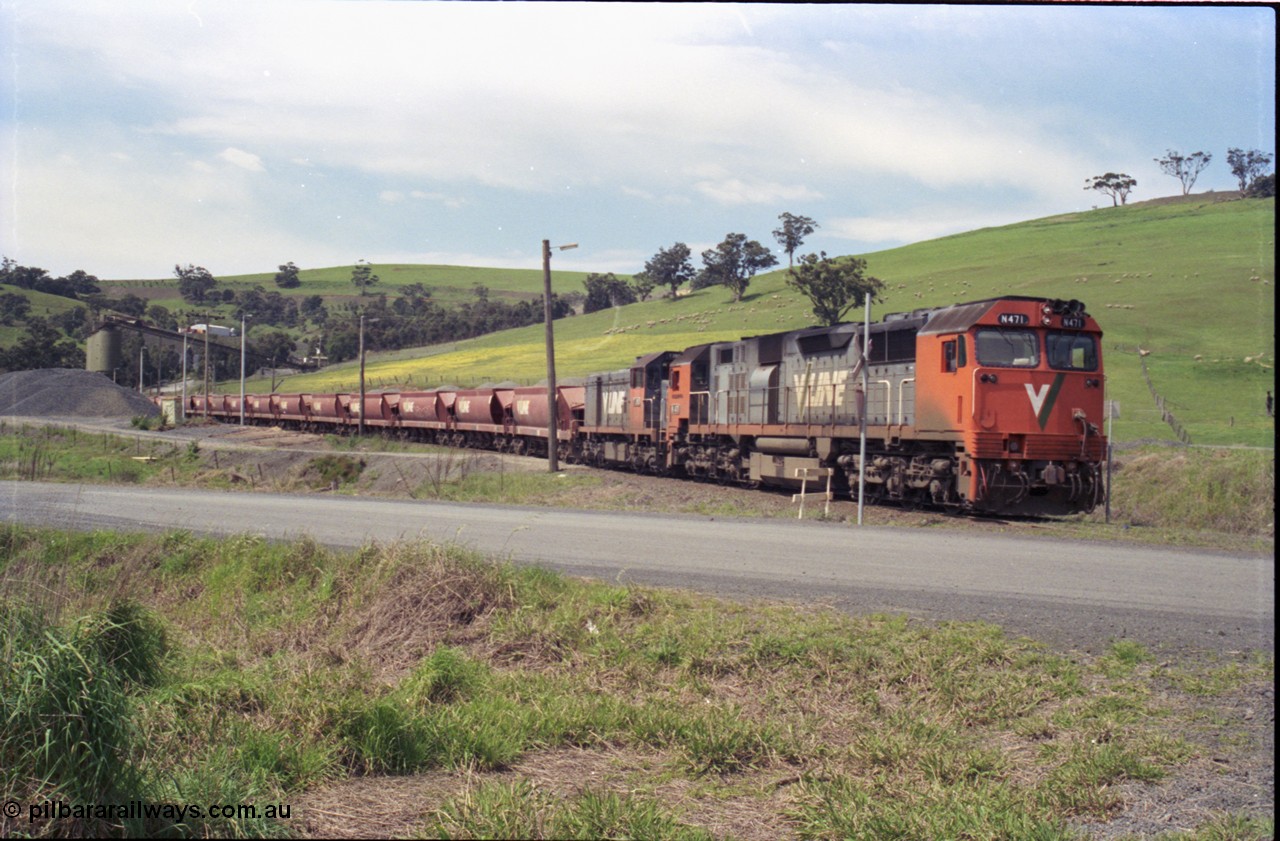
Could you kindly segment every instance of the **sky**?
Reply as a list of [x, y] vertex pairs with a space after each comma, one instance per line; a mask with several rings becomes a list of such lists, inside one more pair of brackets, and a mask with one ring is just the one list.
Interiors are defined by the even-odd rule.
[[172, 277], [175, 264], [204, 266], [216, 276], [275, 271], [286, 261], [305, 269], [370, 261], [539, 269], [543, 239], [580, 248], [554, 253], [555, 269], [633, 274], [659, 250], [683, 241], [698, 256], [732, 233], [746, 233], [786, 259], [772, 235], [784, 211], [819, 222], [799, 253], [863, 254], [979, 228], [1111, 205], [1111, 198], [1083, 188], [1088, 177], [1120, 171], [1137, 179], [1131, 202], [1181, 193], [1181, 185], [1154, 162], [1169, 150], [1213, 154], [1192, 191], [1235, 189], [1225, 154], [1230, 146], [1275, 154], [1275, 12], [1267, 6], [1178, 6], [385, 2], [381, 0], [0, 0], [0, 253], [58, 276], [80, 269], [104, 279]]

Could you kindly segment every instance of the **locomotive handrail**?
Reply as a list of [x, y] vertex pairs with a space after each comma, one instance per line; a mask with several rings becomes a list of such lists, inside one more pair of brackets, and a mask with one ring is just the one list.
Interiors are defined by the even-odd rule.
[[[891, 424], [892, 402], [892, 382], [886, 379], [868, 381], [868, 392], [873, 385], [884, 385], [886, 388], [886, 393], [883, 423], [887, 426]], [[870, 397], [868, 393], [868, 402]]]
[[908, 383], [915, 383], [916, 377], [910, 377], [899, 381], [898, 419], [898, 425], [904, 425], [904, 412], [903, 407], [905, 392], [905, 385]]
[[[710, 415], [711, 391], [689, 392], [690, 404], [690, 423], [699, 423], [704, 425], [708, 423], [708, 419]], [[695, 406], [701, 405], [701, 421], [695, 417]], [[702, 401], [694, 400], [698, 397], [703, 397]]]
[[971, 418], [974, 422], [978, 422], [978, 407], [976, 395], [977, 395], [977, 385], [979, 373], [982, 369], [982, 365], [975, 365], [971, 375]]

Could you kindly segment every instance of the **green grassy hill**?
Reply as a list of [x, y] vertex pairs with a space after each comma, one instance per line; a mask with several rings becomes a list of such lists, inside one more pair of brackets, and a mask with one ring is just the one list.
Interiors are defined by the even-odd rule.
[[[79, 305], [75, 300], [0, 283], [0, 295], [7, 294], [21, 295], [27, 299], [30, 305], [29, 315], [45, 318], [61, 314]], [[7, 348], [19, 342], [27, 333], [19, 321], [13, 325], [0, 325], [0, 348]]]
[[[990, 228], [866, 255], [870, 272], [887, 283], [887, 295], [873, 307], [873, 320], [885, 313], [1007, 294], [1040, 295], [1083, 300], [1104, 329], [1109, 393], [1122, 412], [1113, 429], [1116, 441], [1174, 438], [1142, 374], [1145, 359], [1152, 384], [1195, 443], [1271, 446], [1274, 427], [1264, 411], [1264, 392], [1274, 388], [1274, 200], [1220, 201], [1203, 195], [1051, 217], [998, 228]], [[675, 301], [662, 299], [556, 322], [557, 375], [561, 378], [623, 367], [639, 354], [813, 324], [808, 302], [785, 285], [785, 269], [756, 277], [743, 301], [735, 305], [725, 288], [704, 289]], [[545, 377], [543, 327], [536, 325], [441, 347], [370, 356], [366, 381], [375, 388], [509, 380], [535, 382]], [[289, 379], [280, 389], [288, 391], [356, 389], [359, 380], [356, 365], [348, 364]], [[581, 275], [555, 272], [557, 290], [581, 289]], [[505, 273], [536, 292], [539, 272]], [[333, 269], [335, 285], [349, 279], [349, 269]], [[379, 266], [384, 278], [399, 276]]]
[[[385, 293], [389, 298], [397, 296], [399, 288], [418, 282], [431, 292], [434, 299], [446, 307], [473, 299], [472, 291], [477, 284], [487, 286], [493, 299], [516, 300], [542, 298], [543, 275], [540, 269], [500, 269], [454, 266], [395, 264], [372, 264], [373, 271], [380, 279], [370, 290], [370, 294]], [[281, 289], [274, 283], [275, 272], [219, 277], [217, 289], [246, 291], [256, 287], [298, 299], [319, 294], [331, 310], [358, 303], [360, 294], [351, 281], [352, 265], [302, 270], [299, 274], [301, 285], [292, 289]], [[102, 281], [103, 291], [115, 297], [133, 294], [166, 307], [175, 312], [196, 310], [181, 299], [176, 278]], [[556, 272], [556, 291], [581, 290], [585, 272]], [[213, 307], [214, 312], [229, 318], [234, 306]]]

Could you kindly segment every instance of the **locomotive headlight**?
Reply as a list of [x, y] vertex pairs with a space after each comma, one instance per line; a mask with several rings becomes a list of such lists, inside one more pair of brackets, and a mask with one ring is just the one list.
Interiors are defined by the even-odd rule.
[[1051, 318], [1047, 315], [1042, 318], [1042, 324], [1047, 327], [1051, 324]]

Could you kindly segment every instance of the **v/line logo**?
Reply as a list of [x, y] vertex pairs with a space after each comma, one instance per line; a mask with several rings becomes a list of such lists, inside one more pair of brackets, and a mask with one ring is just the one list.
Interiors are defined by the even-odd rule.
[[1059, 373], [1055, 377], [1052, 383], [1043, 384], [1037, 389], [1030, 383], [1025, 383], [1024, 385], [1038, 423], [1041, 430], [1045, 428], [1065, 378], [1065, 374]]

